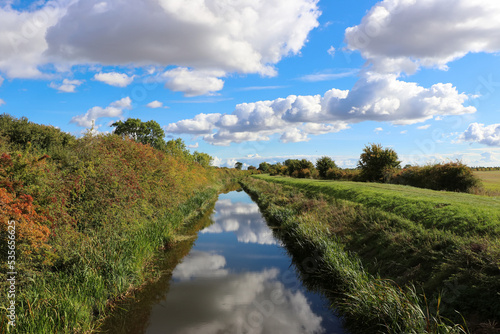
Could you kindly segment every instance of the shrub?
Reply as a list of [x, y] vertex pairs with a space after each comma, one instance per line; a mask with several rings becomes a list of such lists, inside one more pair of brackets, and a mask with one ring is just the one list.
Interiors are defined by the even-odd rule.
[[329, 168], [327, 172], [326, 173], [326, 178], [328, 179], [335, 180], [339, 180], [345, 177], [346, 173], [342, 170], [338, 168], [334, 167], [336, 168]]
[[311, 169], [306, 168], [304, 169], [302, 169], [298, 171], [298, 177], [301, 178], [311, 178], [312, 174], [310, 170]]
[[390, 181], [392, 183], [407, 185], [423, 188], [438, 190], [455, 191], [466, 192], [479, 185], [479, 180], [474, 175], [472, 170], [461, 162], [451, 162], [419, 167], [412, 167], [406, 168], [393, 176]]

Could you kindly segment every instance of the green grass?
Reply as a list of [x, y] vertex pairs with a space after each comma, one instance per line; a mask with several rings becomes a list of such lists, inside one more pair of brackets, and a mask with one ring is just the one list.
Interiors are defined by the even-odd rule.
[[[436, 309], [440, 295], [440, 313], [458, 322], [461, 318], [454, 310], [461, 311], [474, 326], [484, 322], [500, 319], [500, 305], [498, 301], [500, 290], [500, 239], [498, 235], [498, 213], [500, 207], [495, 207], [498, 198], [459, 193], [442, 192], [404, 186], [380, 184], [296, 179], [261, 175], [253, 177], [268, 182], [256, 181], [254, 186], [261, 199], [283, 209], [273, 216], [277, 222], [295, 217], [305, 224], [323, 229], [325, 235], [341, 243], [346, 251], [350, 251], [361, 259], [365, 270], [373, 275], [393, 280], [400, 286], [416, 286], [428, 296], [430, 307]], [[302, 244], [303, 235], [296, 235], [294, 242]], [[476, 226], [478, 221], [486, 222], [481, 226]], [[355, 304], [354, 309], [362, 307]]]
[[[369, 262], [375, 258], [380, 262], [387, 262], [394, 266], [408, 258], [419, 259], [429, 255], [438, 256], [443, 255], [433, 248], [439, 241], [456, 245], [460, 242], [447, 232], [428, 232], [420, 226], [391, 214], [343, 200], [328, 200], [319, 196], [307, 196], [294, 187], [279, 185], [247, 178], [243, 183], [245, 190], [252, 195], [269, 221], [277, 226], [276, 231], [294, 258], [295, 263], [308, 263], [305, 276], [311, 281], [308, 285], [322, 287], [324, 292], [333, 300], [336, 311], [341, 313], [351, 330], [362, 333], [462, 333], [467, 331], [461, 326], [450, 324], [439, 314], [440, 306], [435, 303], [427, 306], [417, 290], [406, 280], [407, 284], [398, 286], [394, 281], [379, 278], [378, 273], [368, 269], [373, 267]], [[354, 245], [361, 246], [356, 248], [367, 251], [372, 255], [361, 257], [351, 251]], [[390, 258], [378, 257], [390, 247]], [[407, 244], [408, 238], [415, 238], [415, 245]], [[413, 246], [421, 251], [411, 253]], [[428, 274], [429, 270], [425, 267], [424, 274]], [[442, 264], [442, 258], [438, 262]]]
[[474, 174], [476, 176], [481, 180], [484, 188], [491, 191], [500, 192], [500, 171], [475, 171]]
[[489, 197], [469, 194], [430, 190], [406, 186], [387, 184], [301, 179], [263, 175], [258, 175], [257, 178], [267, 181], [290, 185], [311, 193], [322, 194], [338, 199], [346, 200], [390, 212], [419, 224], [427, 228], [434, 228], [452, 231], [461, 235], [500, 235], [500, 197]]

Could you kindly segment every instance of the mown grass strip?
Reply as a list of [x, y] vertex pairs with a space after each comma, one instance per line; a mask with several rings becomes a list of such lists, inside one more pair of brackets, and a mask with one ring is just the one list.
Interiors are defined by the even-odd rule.
[[368, 207], [372, 207], [396, 214], [417, 223], [421, 224], [426, 228], [434, 228], [452, 231], [461, 235], [481, 235], [500, 236], [500, 197], [488, 197], [468, 194], [429, 190], [406, 186], [371, 183], [301, 179], [263, 175], [256, 175], [257, 178], [271, 182], [291, 185], [305, 191], [316, 194], [321, 194], [362, 204]]

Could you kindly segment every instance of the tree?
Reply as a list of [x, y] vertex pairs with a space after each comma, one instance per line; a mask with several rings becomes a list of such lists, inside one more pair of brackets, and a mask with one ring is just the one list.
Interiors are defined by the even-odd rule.
[[177, 157], [183, 158], [189, 160], [193, 160], [194, 158], [190, 153], [186, 146], [184, 142], [181, 138], [176, 138], [178, 139], [173, 139], [168, 141], [164, 150], [165, 151], [169, 154], [170, 154]]
[[372, 181], [379, 182], [383, 181], [385, 170], [390, 169], [400, 168], [400, 161], [398, 161], [398, 154], [392, 149], [383, 149], [380, 144], [371, 144], [371, 146], [365, 146], [358, 162], [358, 166], [361, 170], [360, 179], [364, 181]]
[[316, 161], [316, 169], [318, 170], [320, 177], [325, 178], [326, 178], [327, 172], [330, 169], [337, 168], [337, 167], [335, 163], [331, 158], [327, 156], [323, 156]]
[[235, 164], [235, 168], [239, 170], [241, 170], [243, 166], [243, 163], [239, 162], [236, 162]]
[[205, 153], [201, 153], [196, 151], [193, 154], [194, 160], [200, 164], [202, 166], [206, 168], [210, 167], [212, 165], [213, 159], [211, 156]]
[[164, 140], [165, 132], [161, 127], [156, 121], [152, 120], [145, 122], [143, 122], [139, 119], [128, 118], [125, 122], [121, 121], [116, 122], [111, 125], [111, 127], [115, 127], [114, 134], [119, 135], [133, 139], [138, 142], [149, 145], [158, 149], [165, 149], [165, 144]]
[[258, 170], [262, 171], [264, 173], [268, 173], [270, 169], [271, 165], [270, 164], [266, 162], [263, 162], [259, 164]]

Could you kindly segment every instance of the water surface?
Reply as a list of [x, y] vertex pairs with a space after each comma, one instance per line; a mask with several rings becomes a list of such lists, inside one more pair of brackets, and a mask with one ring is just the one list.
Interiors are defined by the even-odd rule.
[[[127, 320], [121, 320], [121, 324], [111, 323], [116, 328], [120, 327], [120, 333], [195, 333], [199, 334], [232, 333], [288, 334], [303, 333], [331, 333], [344, 334], [341, 323], [328, 307], [328, 301], [318, 293], [309, 291], [302, 285], [291, 259], [265, 222], [257, 206], [246, 193], [233, 191], [219, 196], [209, 226], [201, 230], [192, 248], [168, 277], [168, 284], [163, 283], [160, 291], [155, 291], [153, 303], [147, 303], [147, 311], [126, 309], [134, 323], [127, 326]], [[141, 315], [138, 319], [129, 313], [137, 312]], [[113, 332], [108, 323], [107, 333]]]

